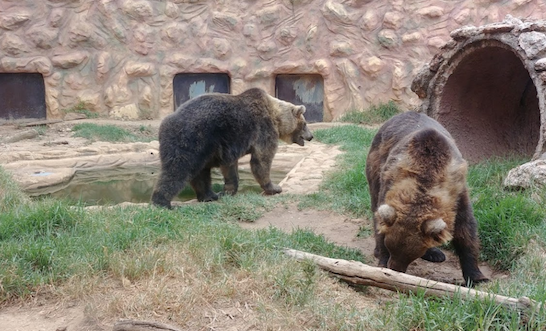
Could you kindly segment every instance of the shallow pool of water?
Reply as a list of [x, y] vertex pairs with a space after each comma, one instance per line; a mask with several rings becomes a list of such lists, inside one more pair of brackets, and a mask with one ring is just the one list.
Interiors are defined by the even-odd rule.
[[[37, 189], [26, 192], [32, 197], [52, 197], [66, 199], [86, 205], [110, 205], [125, 202], [141, 203], [150, 201], [151, 195], [159, 173], [159, 168], [153, 167], [123, 168], [117, 168], [88, 171], [78, 171], [70, 182], [60, 185]], [[239, 170], [240, 179], [239, 192], [262, 192], [260, 187], [249, 170]], [[179, 201], [188, 201], [197, 197], [189, 184], [172, 200]], [[217, 169], [212, 169], [213, 191], [220, 192], [223, 187], [223, 178]], [[280, 171], [272, 171], [271, 177], [273, 182], [278, 184], [286, 176], [286, 172]]]

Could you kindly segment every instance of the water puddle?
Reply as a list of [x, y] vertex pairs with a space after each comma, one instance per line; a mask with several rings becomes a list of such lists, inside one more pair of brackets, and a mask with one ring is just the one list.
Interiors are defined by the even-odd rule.
[[[50, 197], [66, 199], [86, 205], [111, 205], [124, 202], [141, 203], [149, 203], [160, 169], [156, 167], [140, 167], [128, 168], [120, 167], [107, 169], [84, 171], [77, 171], [72, 180], [64, 184], [36, 189], [25, 192], [33, 197]], [[262, 192], [260, 187], [249, 170], [239, 169], [240, 179], [239, 192]], [[213, 169], [212, 173], [213, 189], [216, 193], [223, 189], [223, 178], [217, 169]], [[173, 200], [182, 202], [191, 200], [196, 198], [195, 194], [189, 185]], [[272, 170], [271, 178], [274, 183], [280, 183], [288, 172]]]

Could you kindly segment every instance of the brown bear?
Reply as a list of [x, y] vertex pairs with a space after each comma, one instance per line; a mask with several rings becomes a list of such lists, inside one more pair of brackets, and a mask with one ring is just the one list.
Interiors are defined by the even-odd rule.
[[376, 243], [374, 254], [379, 261], [379, 266], [405, 272], [411, 262], [420, 257], [433, 262], [443, 262], [446, 256], [436, 246], [442, 245], [450, 240], [458, 255], [464, 279], [469, 284], [488, 280], [478, 268], [479, 244], [476, 220], [473, 213], [466, 182], [467, 165], [450, 134], [441, 124], [424, 114], [413, 112], [407, 112], [395, 116], [389, 120], [380, 128], [373, 141], [366, 162], [366, 173], [371, 199], [371, 208], [374, 215], [374, 228]]
[[218, 199], [218, 195], [211, 190], [211, 168], [219, 167], [224, 178], [224, 194], [235, 194], [238, 189], [239, 176], [238, 171], [238, 159], [244, 155], [251, 154], [250, 167], [255, 178], [267, 196], [282, 192], [281, 187], [271, 182], [270, 175], [272, 161], [276, 153], [279, 139], [289, 143], [296, 143], [303, 146], [305, 140], [310, 141], [313, 137], [307, 126], [304, 116], [305, 106], [297, 106], [270, 96], [263, 89], [253, 88], [238, 95], [211, 93], [199, 96], [180, 105], [176, 111], [163, 119], [159, 131], [161, 173], [152, 195], [152, 203], [156, 205], [171, 208], [171, 200], [189, 181], [197, 196], [198, 201], [212, 201]]

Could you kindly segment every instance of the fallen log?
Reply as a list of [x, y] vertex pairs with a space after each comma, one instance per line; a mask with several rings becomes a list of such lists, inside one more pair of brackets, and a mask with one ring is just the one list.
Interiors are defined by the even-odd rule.
[[182, 331], [175, 327], [168, 325], [160, 323], [148, 321], [128, 320], [121, 320], [116, 322], [113, 328], [113, 331]]
[[25, 127], [40, 126], [44, 126], [46, 125], [59, 123], [64, 121], [61, 119], [53, 119], [49, 120], [44, 120], [29, 122], [21, 124], [21, 126]]
[[476, 290], [452, 284], [427, 279], [395, 271], [387, 268], [373, 267], [357, 261], [351, 261], [340, 259], [335, 259], [309, 253], [292, 249], [284, 249], [285, 254], [299, 261], [306, 260], [312, 260], [316, 265], [348, 283], [378, 287], [384, 289], [406, 293], [412, 292], [415, 293], [419, 290], [424, 291], [425, 295], [441, 297], [445, 296], [452, 297], [458, 296], [464, 299], [488, 299], [507, 307], [519, 309], [540, 309], [541, 304], [526, 297], [516, 298], [509, 297]]

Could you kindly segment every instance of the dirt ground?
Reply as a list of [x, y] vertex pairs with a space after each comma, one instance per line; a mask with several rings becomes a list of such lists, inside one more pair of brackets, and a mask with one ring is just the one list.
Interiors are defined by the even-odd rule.
[[[10, 139], [23, 131], [33, 129], [19, 124], [0, 123], [0, 164], [11, 172], [18, 173], [16, 180], [24, 181], [26, 167], [32, 168], [32, 173], [39, 171], [52, 172], [47, 166], [49, 160], [61, 160], [65, 157], [75, 158], [83, 156], [74, 155], [74, 151], [81, 150], [94, 151], [98, 158], [103, 158], [107, 154], [116, 154], [116, 148], [111, 148], [106, 152], [80, 138], [71, 137], [71, 128], [77, 121], [51, 124], [38, 136], [7, 143]], [[361, 237], [357, 236], [361, 227], [368, 229], [373, 228], [369, 219], [354, 219], [328, 211], [306, 210], [298, 210], [295, 205], [276, 207], [254, 223], [241, 223], [241, 227], [252, 230], [273, 226], [288, 232], [298, 228], [309, 229], [337, 244], [361, 250], [373, 266], [376, 264], [373, 254], [374, 241], [373, 236]], [[85, 305], [81, 303], [60, 304], [42, 298], [20, 305], [0, 308], [0, 329], [4, 331], [43, 330], [79, 330], [89, 319], [85, 312]], [[281, 183], [285, 192], [300, 194], [307, 194], [317, 190], [325, 172], [335, 167], [335, 159], [341, 152], [335, 147], [312, 142], [302, 149], [297, 146], [281, 146], [278, 153], [274, 166], [291, 168], [287, 176]], [[414, 275], [450, 283], [459, 283], [463, 281], [457, 257], [452, 252], [444, 250], [448, 259], [443, 263], [432, 263], [422, 260], [418, 260], [411, 264], [408, 273]], [[131, 122], [119, 122], [107, 121], [136, 130], [146, 125], [152, 132], [158, 128], [159, 121]], [[487, 265], [482, 263], [480, 267], [486, 276], [494, 278], [505, 277], [505, 275], [497, 274]], [[219, 318], [215, 330], [235, 330], [238, 328], [227, 328], [230, 319], [225, 319], [224, 325]], [[318, 124], [311, 126], [312, 131], [322, 126]], [[149, 153], [150, 145], [143, 149], [143, 153]], [[110, 330], [102, 327], [96, 330]]]

